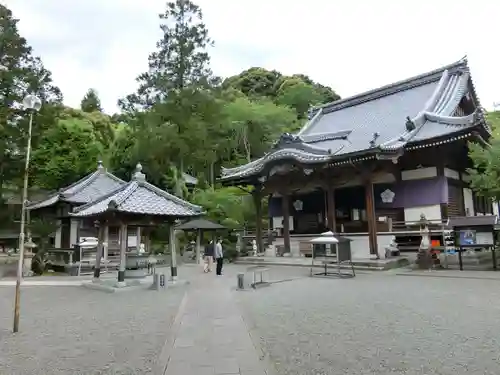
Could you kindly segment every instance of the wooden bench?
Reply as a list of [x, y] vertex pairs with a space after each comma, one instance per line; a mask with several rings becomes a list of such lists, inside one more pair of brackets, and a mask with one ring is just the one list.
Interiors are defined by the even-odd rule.
[[[264, 266], [253, 266], [248, 268], [247, 267], [247, 272], [251, 272], [253, 275], [253, 281], [251, 285], [254, 288], [258, 287], [256, 286], [267, 285], [268, 283], [269, 282], [265, 282], [264, 279], [263, 274], [267, 272], [269, 272], [269, 268], [268, 268]], [[257, 275], [261, 276], [260, 277], [260, 281], [257, 281]]]

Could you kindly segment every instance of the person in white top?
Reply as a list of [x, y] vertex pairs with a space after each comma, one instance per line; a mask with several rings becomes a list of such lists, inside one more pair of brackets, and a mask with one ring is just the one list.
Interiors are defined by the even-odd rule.
[[216, 275], [222, 275], [223, 259], [222, 239], [218, 239], [216, 244], [215, 246], [215, 250], [214, 254], [216, 259]]

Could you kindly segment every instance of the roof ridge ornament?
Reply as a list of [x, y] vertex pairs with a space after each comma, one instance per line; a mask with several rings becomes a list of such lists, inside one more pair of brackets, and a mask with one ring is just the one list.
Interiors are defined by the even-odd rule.
[[138, 181], [145, 181], [145, 174], [141, 172], [143, 168], [140, 162], [138, 162], [136, 166], [135, 172], [133, 176], [133, 180]]
[[98, 160], [97, 166], [97, 170], [104, 170], [103, 162], [102, 160]]
[[111, 200], [110, 202], [109, 200], [108, 206], [108, 210], [116, 210], [118, 208], [118, 204], [115, 200]]
[[380, 133], [376, 132], [373, 133], [373, 138], [370, 142], [370, 147], [376, 147], [376, 140], [380, 137]]
[[303, 143], [303, 141], [301, 137], [287, 132], [281, 135], [279, 139], [275, 144], [273, 148], [281, 148], [288, 145], [295, 144], [299, 144]]
[[311, 106], [308, 108], [307, 115], [308, 120], [312, 120], [312, 119], [316, 113], [317, 110], [318, 109], [313, 106]]
[[407, 131], [410, 132], [416, 129], [416, 125], [415, 124], [409, 116], [407, 116], [405, 126]]

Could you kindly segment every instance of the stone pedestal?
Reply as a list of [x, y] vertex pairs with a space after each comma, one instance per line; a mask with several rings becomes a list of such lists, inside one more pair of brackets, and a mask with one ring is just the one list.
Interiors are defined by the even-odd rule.
[[266, 248], [264, 256], [265, 255], [267, 257], [275, 257], [276, 255], [276, 249], [274, 245], [270, 245]]
[[23, 269], [23, 276], [30, 276], [33, 274], [32, 271], [32, 260], [34, 255], [31, 251], [27, 250], [26, 249], [24, 254]]

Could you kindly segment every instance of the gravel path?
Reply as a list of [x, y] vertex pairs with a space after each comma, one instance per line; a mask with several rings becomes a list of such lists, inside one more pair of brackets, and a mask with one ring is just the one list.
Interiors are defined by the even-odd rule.
[[245, 317], [251, 324], [279, 374], [321, 375], [325, 374], [436, 375], [459, 375], [466, 374], [497, 375], [500, 361], [500, 280], [467, 280], [419, 277], [406, 277], [388, 274], [375, 273], [362, 275], [350, 280], [307, 278], [277, 284], [250, 293], [238, 292], [236, 296], [245, 310]]
[[0, 287], [0, 374], [17, 375], [81, 375], [114, 374], [133, 375], [151, 374], [153, 364], [162, 348], [185, 291], [183, 287], [173, 288], [165, 292], [143, 291], [130, 291], [111, 294], [85, 289], [81, 287], [37, 287], [23, 287], [20, 332], [16, 335], [11, 334], [12, 324], [14, 293], [14, 287]]

